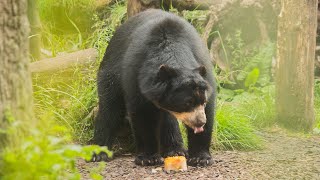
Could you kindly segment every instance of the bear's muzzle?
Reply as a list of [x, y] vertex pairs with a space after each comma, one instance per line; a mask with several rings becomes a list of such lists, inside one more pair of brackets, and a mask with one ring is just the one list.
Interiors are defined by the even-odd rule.
[[196, 107], [191, 111], [189, 112], [178, 112], [168, 111], [179, 120], [180, 120], [185, 124], [191, 128], [193, 129], [195, 134], [198, 133], [203, 132], [204, 130], [203, 128], [206, 122], [205, 105], [200, 105]]

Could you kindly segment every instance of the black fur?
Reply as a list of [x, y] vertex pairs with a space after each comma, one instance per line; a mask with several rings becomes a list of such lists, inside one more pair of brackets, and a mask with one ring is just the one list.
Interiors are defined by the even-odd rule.
[[[128, 113], [137, 145], [137, 155], [135, 163], [141, 165], [152, 165], [162, 163], [161, 153], [163, 157], [175, 155], [190, 155], [188, 161], [190, 165], [207, 165], [213, 163], [209, 151], [213, 123], [215, 96], [215, 85], [208, 51], [194, 28], [187, 22], [178, 16], [159, 10], [148, 10], [131, 18], [118, 29], [111, 40], [99, 69], [98, 78], [99, 109], [95, 124], [94, 140], [95, 144], [112, 147], [114, 136]], [[188, 153], [184, 148], [177, 120], [170, 112], [188, 112], [197, 106], [207, 103], [205, 110], [207, 121], [203, 132], [196, 134], [188, 126]]]

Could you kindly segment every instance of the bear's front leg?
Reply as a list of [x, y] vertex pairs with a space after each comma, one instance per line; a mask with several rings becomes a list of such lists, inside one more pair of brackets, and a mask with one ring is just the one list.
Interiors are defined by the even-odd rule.
[[176, 118], [172, 115], [165, 111], [161, 111], [161, 120], [160, 141], [160, 145], [161, 153], [164, 158], [168, 157], [177, 156], [187, 156], [187, 152], [183, 147], [183, 142], [180, 131], [178, 122]]
[[158, 109], [152, 105], [146, 105], [142, 107], [136, 107], [134, 112], [129, 113], [131, 117], [133, 133], [134, 133], [137, 149], [137, 155], [135, 158], [135, 164], [143, 166], [149, 166], [161, 164], [163, 163], [163, 159], [159, 153], [159, 127], [160, 127], [158, 114]]
[[187, 161], [189, 166], [208, 166], [212, 164], [213, 160], [210, 153], [210, 147], [212, 132], [213, 127], [214, 109], [214, 99], [211, 99], [208, 103], [205, 109], [207, 121], [204, 127], [204, 131], [199, 133], [195, 133], [193, 129], [188, 127], [187, 126], [188, 140], [188, 149], [189, 157]]

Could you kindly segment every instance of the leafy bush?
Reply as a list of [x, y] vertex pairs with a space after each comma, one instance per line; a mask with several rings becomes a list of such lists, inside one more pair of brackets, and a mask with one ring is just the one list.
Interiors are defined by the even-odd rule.
[[[272, 58], [275, 53], [275, 45], [272, 43], [265, 44], [258, 48], [252, 48], [246, 47], [241, 37], [241, 32], [239, 29], [236, 34], [227, 36], [224, 41], [225, 45], [222, 43], [224, 50], [226, 61], [230, 66], [230, 70], [227, 72], [220, 72], [218, 76], [221, 84], [228, 84], [234, 86], [236, 85], [237, 88], [247, 88], [250, 86], [265, 86], [271, 83], [271, 72]], [[219, 34], [218, 32], [213, 34]]]
[[[12, 142], [17, 141], [11, 138], [21, 138], [18, 144], [10, 145], [4, 149], [0, 155], [0, 173], [1, 179], [7, 180], [16, 179], [80, 179], [81, 175], [76, 167], [77, 158], [83, 158], [89, 161], [93, 152], [98, 153], [102, 151], [106, 152], [108, 156], [112, 156], [112, 153], [108, 151], [106, 147], [92, 146], [66, 145], [71, 143], [71, 139], [67, 129], [61, 126], [54, 125], [50, 119], [44, 119], [41, 121], [46, 121], [47, 125], [41, 125], [42, 131], [36, 130], [29, 131], [27, 137], [15, 137], [10, 135], [13, 133], [19, 133], [20, 127], [16, 126], [13, 121], [10, 125], [10, 132], [7, 134]], [[102, 177], [96, 173], [91, 175], [94, 177]]]

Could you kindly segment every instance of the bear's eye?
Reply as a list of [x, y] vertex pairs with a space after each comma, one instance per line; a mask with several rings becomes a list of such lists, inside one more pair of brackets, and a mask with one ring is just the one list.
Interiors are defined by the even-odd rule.
[[193, 99], [191, 99], [187, 101], [186, 104], [187, 106], [191, 106], [193, 103], [194, 102]]

